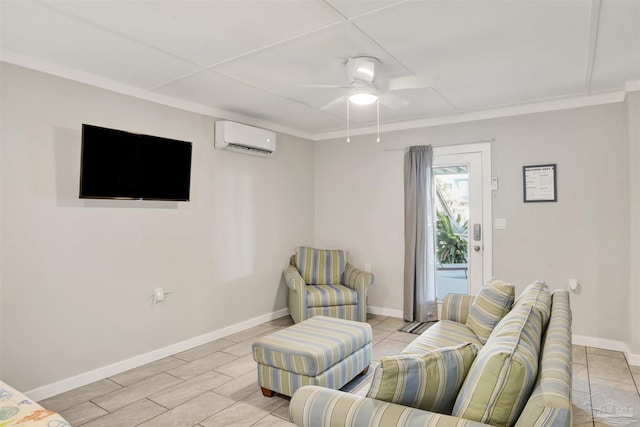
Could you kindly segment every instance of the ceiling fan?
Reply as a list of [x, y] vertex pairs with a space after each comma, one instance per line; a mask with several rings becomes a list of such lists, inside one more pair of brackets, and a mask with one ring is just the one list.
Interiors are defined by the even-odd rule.
[[347, 93], [335, 99], [320, 108], [324, 110], [332, 109], [340, 105], [344, 105], [347, 100], [356, 105], [368, 105], [377, 101], [381, 104], [393, 110], [401, 108], [409, 104], [409, 101], [389, 92], [398, 90], [431, 88], [438, 84], [438, 77], [430, 75], [418, 75], [401, 77], [384, 80], [377, 79], [375, 68], [381, 64], [378, 59], [371, 57], [357, 57], [348, 59], [345, 65], [349, 85], [304, 85], [308, 87], [325, 88], [337, 88], [348, 89]]

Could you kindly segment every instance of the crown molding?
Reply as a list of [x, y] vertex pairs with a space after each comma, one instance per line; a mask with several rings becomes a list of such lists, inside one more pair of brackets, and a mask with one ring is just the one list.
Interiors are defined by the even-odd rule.
[[[326, 132], [310, 133], [251, 117], [216, 109], [203, 105], [156, 93], [82, 71], [66, 67], [16, 52], [2, 47], [0, 51], [0, 61], [27, 68], [114, 92], [163, 105], [219, 119], [230, 120], [263, 128], [313, 141], [320, 141], [339, 138], [346, 138], [346, 129]], [[380, 133], [389, 132], [499, 118], [543, 112], [585, 107], [619, 102], [623, 102], [627, 93], [640, 91], [640, 80], [626, 82], [625, 89], [591, 95], [578, 95], [523, 104], [511, 105], [457, 114], [380, 124]], [[375, 134], [377, 130], [375, 125], [369, 126], [350, 128], [350, 136]]]
[[[535, 113], [577, 108], [614, 103], [623, 102], [627, 91], [621, 90], [589, 96], [576, 96], [532, 103], [523, 104], [463, 113], [459, 114], [434, 117], [380, 125], [380, 133], [452, 124], [507, 117]], [[315, 134], [313, 140], [317, 141], [341, 138], [346, 138], [346, 131], [335, 131]], [[350, 136], [373, 134], [377, 132], [376, 125], [358, 128], [350, 128]]]
[[156, 93], [79, 70], [66, 67], [16, 52], [2, 47], [0, 51], [0, 61], [30, 69], [114, 92], [159, 104], [215, 118], [239, 122], [306, 139], [313, 140], [313, 134], [250, 117], [213, 108], [200, 104]]

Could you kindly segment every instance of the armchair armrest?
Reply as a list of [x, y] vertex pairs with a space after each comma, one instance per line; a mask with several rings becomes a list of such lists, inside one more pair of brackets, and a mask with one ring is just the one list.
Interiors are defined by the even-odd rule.
[[363, 427], [392, 426], [401, 425], [405, 427], [422, 427], [426, 426], [435, 427], [474, 427], [487, 426], [484, 424], [395, 404], [317, 386], [304, 386], [297, 390], [291, 399], [289, 409], [290, 418], [298, 427], [321, 427], [328, 426]]
[[307, 315], [306, 284], [304, 280], [295, 266], [290, 265], [283, 270], [283, 277], [288, 288], [288, 292], [289, 312], [294, 322], [298, 323], [306, 319]]
[[374, 282], [375, 278], [373, 274], [358, 269], [347, 263], [344, 272], [344, 285], [356, 291], [358, 295], [357, 313], [355, 318], [353, 320], [364, 322], [367, 322], [367, 295], [368, 287]]
[[346, 264], [344, 275], [344, 285], [356, 291], [360, 292], [361, 288], [359, 287], [363, 286], [362, 290], [364, 290], [374, 283], [375, 277], [372, 273], [364, 271], [352, 266], [351, 264]]
[[455, 321], [459, 323], [466, 323], [470, 308], [475, 298], [475, 295], [451, 294], [446, 294], [443, 300], [442, 309], [442, 319]]
[[286, 283], [289, 289], [295, 291], [304, 291], [306, 284], [304, 280], [295, 266], [290, 265], [284, 269], [283, 274]]

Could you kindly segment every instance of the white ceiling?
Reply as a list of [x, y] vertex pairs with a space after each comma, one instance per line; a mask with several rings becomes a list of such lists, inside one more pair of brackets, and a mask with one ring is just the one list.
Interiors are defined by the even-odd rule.
[[[349, 57], [370, 56], [380, 59], [377, 79], [423, 74], [438, 74], [441, 83], [435, 88], [394, 91], [411, 104], [395, 111], [380, 106], [381, 129], [387, 129], [481, 117], [496, 112], [503, 115], [534, 108], [553, 109], [558, 102], [578, 106], [611, 101], [627, 91], [640, 89], [640, 0], [445, 0], [437, 1], [301, 0], [107, 1], [1, 0], [1, 59], [125, 93], [221, 117], [270, 128], [313, 139], [322, 139], [343, 134], [346, 126], [346, 106], [323, 111], [320, 107], [345, 93], [345, 89], [304, 87], [305, 84], [347, 84], [344, 64]], [[351, 108], [351, 127], [368, 133], [376, 123], [376, 105]]]

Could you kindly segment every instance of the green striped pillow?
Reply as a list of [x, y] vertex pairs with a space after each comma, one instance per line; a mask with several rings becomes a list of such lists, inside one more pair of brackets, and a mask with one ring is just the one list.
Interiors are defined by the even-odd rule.
[[481, 343], [485, 344], [491, 333], [496, 325], [510, 310], [514, 301], [515, 292], [514, 285], [497, 280], [491, 280], [482, 288], [472, 303], [466, 323], [477, 336]]
[[372, 384], [367, 397], [430, 411], [446, 414], [450, 414], [457, 394], [477, 353], [478, 347], [474, 344], [468, 343], [452, 347], [445, 347], [422, 354], [404, 354], [380, 358], [373, 377]]
[[323, 285], [333, 285], [344, 284], [344, 273], [347, 261], [347, 253], [343, 250], [324, 250], [305, 247], [296, 247], [295, 264], [306, 284]]
[[508, 427], [513, 426], [529, 397], [537, 377], [541, 342], [543, 331], [543, 320], [539, 310], [530, 305], [520, 305], [509, 312], [496, 328], [489, 341], [482, 347], [468, 373], [456, 399], [452, 415], [470, 420], [476, 421], [499, 427]]
[[522, 293], [514, 302], [512, 309], [524, 305], [533, 307], [539, 311], [543, 320], [543, 327], [545, 327], [550, 317], [551, 309], [551, 295], [548, 287], [544, 282], [536, 281], [526, 287]]

